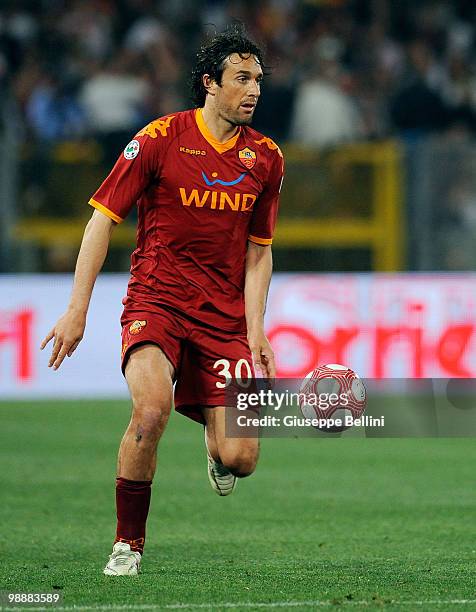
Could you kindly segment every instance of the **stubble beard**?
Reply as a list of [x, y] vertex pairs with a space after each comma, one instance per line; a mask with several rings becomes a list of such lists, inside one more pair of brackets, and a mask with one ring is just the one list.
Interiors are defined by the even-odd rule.
[[220, 114], [221, 118], [225, 120], [235, 127], [246, 126], [251, 124], [253, 120], [254, 112], [248, 117], [239, 117], [239, 111], [234, 111], [228, 108], [223, 110]]

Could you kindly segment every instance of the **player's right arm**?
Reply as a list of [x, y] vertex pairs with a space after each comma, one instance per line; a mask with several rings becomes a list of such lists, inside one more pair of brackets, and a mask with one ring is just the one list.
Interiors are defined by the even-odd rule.
[[57, 371], [66, 356], [71, 356], [83, 337], [86, 324], [86, 317], [95, 281], [103, 265], [107, 252], [112, 232], [116, 223], [107, 216], [96, 209], [86, 227], [76, 265], [73, 287], [69, 306], [43, 341], [41, 345], [42, 351], [50, 341], [54, 339], [52, 352], [48, 366]]
[[159, 153], [162, 141], [159, 136], [165, 136], [174, 116], [152, 122], [138, 133], [121, 154], [111, 172], [90, 200], [89, 203], [96, 209], [86, 228], [77, 262], [71, 300], [66, 311], [46, 337], [41, 345], [41, 350], [54, 338], [53, 350], [48, 365], [57, 371], [67, 354], [70, 357], [83, 337], [89, 304], [95, 282], [105, 260], [112, 231], [116, 224], [122, 222], [151, 181], [157, 178], [160, 172]]

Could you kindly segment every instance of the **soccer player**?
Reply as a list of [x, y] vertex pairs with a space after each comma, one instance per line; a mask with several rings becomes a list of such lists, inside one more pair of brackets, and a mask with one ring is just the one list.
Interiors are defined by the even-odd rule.
[[272, 269], [271, 247], [283, 174], [283, 156], [273, 141], [249, 127], [259, 97], [262, 77], [262, 53], [240, 26], [234, 26], [205, 44], [199, 51], [192, 75], [192, 88], [196, 108], [152, 121], [128, 144], [112, 170], [89, 202], [95, 209], [85, 231], [77, 262], [70, 306], [43, 341], [42, 349], [54, 338], [49, 366], [58, 369], [66, 356], [72, 356], [83, 336], [92, 289], [106, 256], [111, 233], [135, 205], [138, 211], [137, 247], [131, 256], [131, 274], [122, 316], [122, 369], [132, 397], [132, 416], [119, 448], [116, 485], [117, 530], [113, 551], [104, 571], [105, 575], [134, 575], [138, 574], [144, 542], [158, 442], [166, 426], [173, 400], [176, 410], [204, 425], [209, 481], [218, 495], [230, 495], [238, 478], [249, 476], [255, 469], [259, 450], [258, 438], [226, 438], [224, 387], [229, 378], [251, 378], [253, 365], [271, 380], [275, 375], [274, 354], [264, 332], [264, 311]]

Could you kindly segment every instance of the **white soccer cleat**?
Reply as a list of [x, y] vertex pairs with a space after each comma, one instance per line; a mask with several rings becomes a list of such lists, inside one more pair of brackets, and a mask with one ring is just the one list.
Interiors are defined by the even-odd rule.
[[211, 486], [216, 493], [221, 496], [226, 496], [232, 493], [236, 485], [237, 478], [219, 461], [214, 460], [209, 453], [208, 448], [206, 434], [206, 429], [205, 431], [205, 443], [207, 451], [208, 471], [208, 475]]
[[211, 486], [218, 495], [223, 496], [231, 495], [236, 485], [236, 477], [220, 462], [214, 460], [208, 453], [208, 475]]
[[122, 575], [137, 576], [140, 570], [141, 554], [136, 551], [131, 551], [129, 544], [122, 542], [117, 542], [113, 547], [113, 551], [105, 568], [103, 574], [110, 576], [118, 576]]

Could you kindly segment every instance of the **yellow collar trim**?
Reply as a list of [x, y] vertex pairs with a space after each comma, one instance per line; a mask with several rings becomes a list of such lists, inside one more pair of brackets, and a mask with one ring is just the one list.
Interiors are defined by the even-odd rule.
[[223, 153], [235, 147], [236, 144], [241, 132], [241, 128], [238, 128], [237, 133], [225, 142], [221, 142], [215, 138], [209, 129], [204, 120], [201, 108], [197, 108], [195, 113], [195, 117], [198, 129], [210, 145], [219, 153]]

